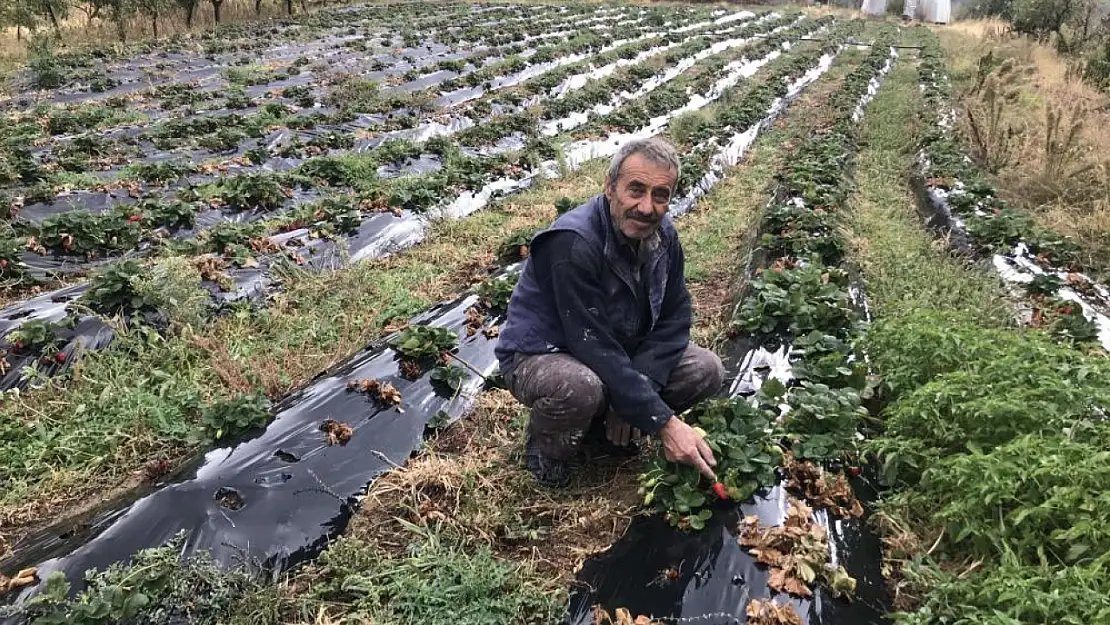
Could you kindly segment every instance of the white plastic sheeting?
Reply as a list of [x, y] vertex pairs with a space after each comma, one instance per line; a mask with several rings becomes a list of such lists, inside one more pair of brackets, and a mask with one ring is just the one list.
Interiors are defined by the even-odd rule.
[[[660, 116], [651, 119], [647, 125], [631, 133], [615, 133], [603, 139], [593, 140], [588, 139], [571, 143], [565, 147], [565, 161], [572, 167], [576, 167], [589, 160], [611, 156], [627, 143], [634, 140], [651, 137], [662, 131], [673, 118], [684, 113], [701, 109], [719, 98], [724, 91], [734, 86], [741, 80], [754, 74], [761, 67], [772, 60], [778, 55], [776, 51], [761, 59], [744, 63], [716, 83], [705, 95], [695, 93], [684, 106]], [[788, 41], [783, 47], [788, 47]]]
[[[993, 265], [1003, 279], [1008, 282], [1022, 285], [1030, 283], [1037, 275], [1052, 275], [1066, 281], [1069, 276], [1068, 272], [1054, 271], [1040, 266], [1024, 243], [1019, 243], [1009, 255], [995, 254], [992, 259]], [[1064, 300], [1079, 304], [1085, 318], [1095, 323], [1098, 328], [1098, 340], [1105, 350], [1110, 351], [1110, 318], [1095, 305], [1090, 298], [1081, 295], [1073, 288], [1063, 286], [1057, 290], [1056, 296]], [[1076, 278], [1092, 286], [1097, 294], [1105, 293], [1106, 289], [1100, 287], [1083, 274], [1076, 274]]]
[[903, 16], [909, 19], [919, 18], [927, 22], [938, 23], [948, 23], [951, 19], [951, 0], [906, 0], [904, 9]]
[[863, 13], [876, 16], [885, 14], [887, 9], [887, 0], [864, 0], [861, 9]]
[[[591, 115], [606, 115], [626, 102], [640, 98], [675, 78], [700, 61], [726, 50], [744, 45], [754, 38], [738, 38], [720, 42], [680, 61], [674, 66], [644, 82], [635, 92], [622, 92], [614, 96], [610, 102], [599, 104], [586, 111], [574, 112], [563, 118], [546, 122], [541, 129], [542, 136], [553, 136], [577, 127], [587, 122]], [[764, 64], [779, 55], [777, 51], [758, 61], [758, 65], [752, 66], [752, 62], [740, 61], [732, 63], [723, 70], [727, 74], [740, 70], [745, 64], [752, 73]], [[790, 26], [786, 25], [772, 30], [772, 34]]]
[[748, 19], [755, 16], [755, 13], [748, 11], [741, 11], [736, 13], [716, 19], [717, 20], [699, 22], [674, 29], [674, 32], [682, 33], [702, 28], [713, 25], [721, 25], [740, 20]]
[[866, 91], [857, 104], [852, 115], [852, 121], [857, 122], [862, 118], [866, 105], [871, 102], [877, 93], [883, 77], [892, 69], [893, 63], [899, 55], [893, 46], [890, 50], [890, 56], [882, 68], [869, 80]]

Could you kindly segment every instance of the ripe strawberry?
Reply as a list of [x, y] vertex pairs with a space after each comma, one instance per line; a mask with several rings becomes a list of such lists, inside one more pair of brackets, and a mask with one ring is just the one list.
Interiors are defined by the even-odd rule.
[[10, 262], [6, 259], [0, 259], [0, 269], [3, 269], [8, 267], [9, 263]]
[[853, 477], [860, 477], [862, 470], [859, 466], [854, 466], [849, 468], [849, 474]]
[[60, 351], [55, 354], [54, 359], [57, 363], [61, 364], [66, 362], [67, 355], [63, 352]]
[[724, 484], [720, 482], [716, 482], [711, 487], [714, 494], [719, 498], [725, 500], [729, 499], [729, 496], [727, 488]]
[[128, 217], [128, 222], [133, 223], [135, 223], [141, 221], [143, 217], [141, 214], [136, 214], [138, 215], [133, 215]]
[[24, 341], [20, 340], [16, 340], [13, 344], [15, 350], [22, 350], [24, 346]]

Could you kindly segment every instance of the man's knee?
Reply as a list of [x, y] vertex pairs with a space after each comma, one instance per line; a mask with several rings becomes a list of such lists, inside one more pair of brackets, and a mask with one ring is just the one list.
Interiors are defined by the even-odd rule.
[[562, 354], [553, 354], [532, 357], [522, 363], [514, 374], [510, 389], [516, 398], [533, 409], [533, 413], [570, 424], [588, 423], [593, 417], [602, 412], [607, 404], [606, 389], [600, 379], [591, 369], [569, 356]]
[[702, 400], [709, 398], [718, 393], [724, 381], [725, 371], [721, 359], [713, 351], [690, 344], [687, 350], [664, 390], [663, 397], [676, 411], [683, 410]]
[[592, 370], [583, 366], [579, 368], [561, 371], [554, 367], [549, 373], [552, 377], [549, 393], [535, 400], [534, 407], [548, 414], [560, 413], [576, 421], [588, 422], [591, 418], [604, 409], [606, 401], [605, 388], [602, 382]]

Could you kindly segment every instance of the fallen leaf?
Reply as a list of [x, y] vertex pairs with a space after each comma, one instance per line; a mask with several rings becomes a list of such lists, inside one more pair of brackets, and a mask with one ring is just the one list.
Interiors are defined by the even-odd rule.
[[353, 430], [350, 425], [331, 419], [327, 419], [320, 425], [320, 430], [326, 432], [327, 436], [328, 444], [333, 446], [337, 444], [344, 445], [348, 442], [353, 435]]

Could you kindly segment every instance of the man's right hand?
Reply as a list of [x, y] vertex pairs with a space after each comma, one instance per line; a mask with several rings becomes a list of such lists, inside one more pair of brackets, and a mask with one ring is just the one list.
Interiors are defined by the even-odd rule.
[[663, 443], [667, 460], [695, 467], [701, 474], [716, 482], [716, 477], [712, 467], [716, 467], [716, 462], [710, 447], [694, 429], [676, 416], [672, 416], [658, 432], [659, 436]]

